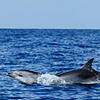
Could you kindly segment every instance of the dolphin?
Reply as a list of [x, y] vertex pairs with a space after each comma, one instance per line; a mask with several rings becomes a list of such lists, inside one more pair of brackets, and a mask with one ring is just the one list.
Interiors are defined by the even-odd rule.
[[100, 83], [100, 72], [99, 72], [95, 70], [91, 67], [92, 65], [92, 61], [93, 63], [94, 58], [92, 58], [84, 64], [80, 69], [70, 71], [62, 73], [60, 73], [54, 74], [59, 77], [60, 77], [66, 81], [67, 83], [74, 84], [89, 84]]
[[[68, 83], [69, 84], [91, 84], [100, 83], [100, 72], [95, 70], [91, 67], [92, 65], [92, 61], [93, 63], [94, 58], [92, 58], [88, 61], [79, 69], [74, 70], [62, 73], [62, 72], [55, 74], [56, 76], [64, 80], [65, 80], [66, 84]], [[37, 79], [42, 76], [42, 74], [37, 72], [26, 70], [16, 70], [11, 73], [7, 73], [7, 75], [16, 79], [22, 83], [26, 84], [30, 84], [37, 83]]]
[[37, 79], [40, 75], [41, 77], [41, 74], [37, 72], [26, 70], [16, 70], [11, 73], [7, 73], [7, 75], [14, 78], [24, 84], [32, 84], [37, 82]]

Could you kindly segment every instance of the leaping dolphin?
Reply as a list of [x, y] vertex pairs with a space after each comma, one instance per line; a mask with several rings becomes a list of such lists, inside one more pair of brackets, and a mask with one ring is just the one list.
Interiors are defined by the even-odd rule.
[[[92, 65], [92, 61], [93, 63], [94, 58], [92, 58], [84, 64], [81, 68], [76, 70], [70, 71], [64, 73], [60, 73], [54, 74], [57, 76], [65, 80], [67, 82], [65, 83], [72, 84], [89, 84], [100, 83], [100, 72], [95, 70], [91, 67]], [[37, 83], [37, 78], [41, 76], [42, 74], [40, 73], [27, 70], [16, 70], [11, 73], [7, 73], [7, 75], [12, 77], [16, 79], [22, 83], [29, 84]]]

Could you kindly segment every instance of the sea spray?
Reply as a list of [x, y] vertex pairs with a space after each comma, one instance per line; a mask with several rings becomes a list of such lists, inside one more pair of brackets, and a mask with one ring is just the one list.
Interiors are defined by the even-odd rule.
[[57, 85], [66, 84], [65, 80], [64, 80], [61, 78], [54, 75], [52, 75], [45, 73], [47, 74], [42, 74], [41, 76], [37, 78], [37, 82], [38, 84], [49, 85]]

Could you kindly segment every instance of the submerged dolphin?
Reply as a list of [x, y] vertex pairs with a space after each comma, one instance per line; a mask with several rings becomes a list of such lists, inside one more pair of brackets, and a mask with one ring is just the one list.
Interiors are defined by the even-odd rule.
[[[55, 74], [57, 76], [65, 80], [67, 82], [65, 83], [72, 84], [80, 84], [78, 83], [83, 84], [100, 83], [100, 72], [97, 71], [92, 68], [91, 66], [94, 59], [93, 57], [92, 59], [91, 59], [86, 63], [79, 69], [63, 73], [59, 73]], [[25, 70], [16, 70], [11, 73], [7, 73], [7, 75], [12, 77], [16, 79], [22, 83], [29, 84], [37, 83], [37, 78], [41, 76], [42, 75], [41, 73]]]
[[11, 73], [7, 73], [7, 75], [12, 77], [16, 79], [22, 83], [28, 84], [32, 84], [37, 82], [37, 78], [41, 75], [40, 73], [27, 70], [16, 70]]
[[91, 66], [94, 59], [93, 57], [92, 59], [91, 59], [86, 63], [79, 69], [67, 72], [63, 73], [58, 73], [54, 75], [58, 75], [56, 76], [60, 77], [66, 81], [66, 82], [74, 84], [79, 84], [77, 83], [83, 84], [87, 84], [100, 83], [100, 72], [97, 71], [92, 68]]

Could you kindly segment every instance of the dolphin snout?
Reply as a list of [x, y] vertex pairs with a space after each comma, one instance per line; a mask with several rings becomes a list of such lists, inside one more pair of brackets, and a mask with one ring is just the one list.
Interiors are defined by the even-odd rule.
[[11, 76], [11, 73], [6, 73], [6, 75]]

